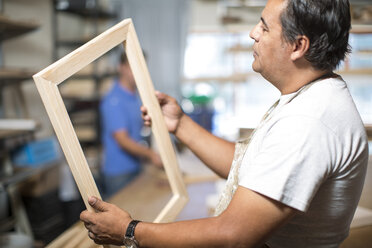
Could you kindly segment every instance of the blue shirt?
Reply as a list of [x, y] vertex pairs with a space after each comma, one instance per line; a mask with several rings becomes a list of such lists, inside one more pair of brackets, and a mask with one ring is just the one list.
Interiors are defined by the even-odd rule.
[[141, 140], [141, 135], [140, 133], [143, 126], [140, 109], [141, 103], [140, 99], [137, 93], [132, 93], [119, 84], [116, 80], [112, 88], [102, 100], [100, 106], [100, 110], [102, 125], [102, 139], [104, 147], [103, 168], [103, 173], [107, 175], [119, 175], [134, 172], [139, 170], [140, 164], [139, 158], [130, 154], [123, 150], [114, 138], [114, 133], [120, 130], [125, 130], [131, 138], [137, 142]]

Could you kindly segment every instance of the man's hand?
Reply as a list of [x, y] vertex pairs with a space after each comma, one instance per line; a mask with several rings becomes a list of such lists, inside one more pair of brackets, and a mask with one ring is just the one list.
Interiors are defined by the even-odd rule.
[[[168, 130], [168, 131], [172, 133], [176, 133], [178, 127], [181, 119], [184, 114], [181, 108], [175, 99], [163, 93], [157, 91], [156, 96], [158, 100], [162, 110]], [[151, 126], [151, 118], [148, 114], [146, 107], [142, 106], [141, 109], [142, 113], [142, 117], [146, 126]]]
[[159, 154], [155, 152], [152, 152], [150, 158], [149, 158], [151, 162], [151, 164], [156, 166], [158, 168], [163, 168], [163, 163]]
[[86, 211], [88, 210], [83, 211], [80, 215], [80, 219], [83, 221], [85, 226], [88, 230], [88, 235], [95, 243], [100, 244], [104, 244], [123, 245], [123, 241], [126, 230], [129, 223], [132, 220], [129, 214], [123, 210], [112, 204], [107, 203], [94, 197], [89, 197], [89, 204], [97, 211], [94, 213]]

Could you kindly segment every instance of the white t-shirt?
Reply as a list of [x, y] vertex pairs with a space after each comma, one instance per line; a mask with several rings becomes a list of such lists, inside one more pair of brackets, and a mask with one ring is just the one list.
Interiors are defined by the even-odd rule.
[[250, 189], [302, 212], [298, 214], [276, 232], [268, 241], [269, 247], [302, 248], [337, 247], [348, 235], [349, 227], [360, 197], [366, 172], [368, 157], [368, 143], [363, 124], [345, 83], [341, 78], [330, 78], [315, 82], [312, 86], [297, 95], [296, 93], [282, 96], [278, 105], [254, 135], [243, 159], [239, 174], [239, 185]]

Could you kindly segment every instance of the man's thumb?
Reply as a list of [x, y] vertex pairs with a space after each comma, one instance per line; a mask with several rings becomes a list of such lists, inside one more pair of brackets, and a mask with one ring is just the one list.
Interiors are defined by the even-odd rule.
[[107, 203], [97, 198], [92, 196], [93, 197], [89, 197], [88, 201], [91, 206], [96, 210], [100, 212], [104, 212], [107, 211]]

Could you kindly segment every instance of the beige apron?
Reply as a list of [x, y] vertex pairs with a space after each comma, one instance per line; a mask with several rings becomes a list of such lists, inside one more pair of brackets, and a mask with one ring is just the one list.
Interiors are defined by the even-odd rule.
[[235, 144], [235, 151], [233, 160], [226, 184], [224, 189], [220, 197], [219, 202], [215, 210], [215, 216], [219, 215], [226, 209], [230, 202], [238, 186], [238, 179], [240, 167], [245, 153], [247, 149], [249, 144], [250, 138], [245, 140], [239, 141]]

